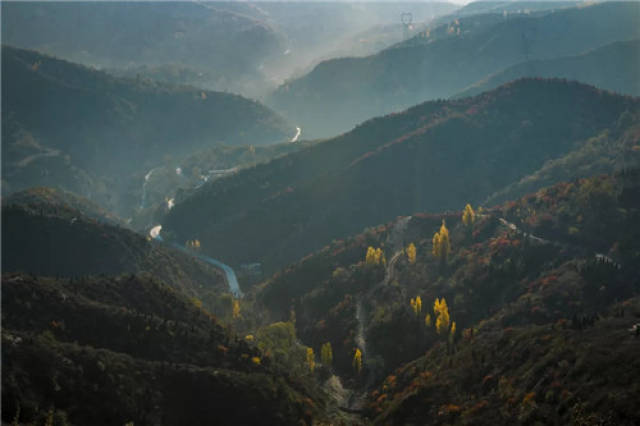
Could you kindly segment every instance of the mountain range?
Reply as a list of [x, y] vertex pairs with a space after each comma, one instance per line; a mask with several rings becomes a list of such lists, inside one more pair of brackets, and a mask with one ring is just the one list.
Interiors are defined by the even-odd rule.
[[[527, 14], [482, 14], [463, 17], [428, 29], [411, 39], [364, 58], [338, 58], [322, 62], [306, 75], [286, 82], [267, 99], [267, 103], [304, 129], [307, 135], [325, 137], [349, 130], [358, 123], [371, 117], [399, 111], [430, 99], [447, 98], [460, 92], [469, 86], [509, 67], [532, 60], [543, 60], [583, 53], [610, 43], [640, 38], [637, 22], [640, 17], [640, 11], [635, 2], [606, 3]], [[633, 57], [616, 61], [633, 61]]]
[[[638, 99], [602, 91], [589, 86], [562, 80], [523, 79], [474, 97], [456, 100], [426, 102], [403, 112], [367, 121], [350, 132], [203, 186], [170, 211], [163, 223], [166, 231], [178, 241], [196, 238], [202, 242], [202, 250], [231, 264], [262, 262], [265, 270], [272, 272], [338, 238], [412, 212], [456, 210], [468, 202], [476, 204], [543, 168], [549, 161], [559, 159], [579, 150], [593, 138], [607, 131], [613, 139], [624, 139], [625, 154], [612, 159], [607, 166], [622, 167], [622, 158], [628, 158], [630, 166], [636, 157], [637, 132], [630, 130], [638, 113]], [[582, 155], [583, 169], [599, 159], [594, 155]], [[537, 182], [554, 183], [553, 178]], [[515, 191], [510, 196], [524, 195]], [[528, 191], [537, 189], [533, 184]]]
[[257, 102], [230, 94], [140, 80], [115, 78], [105, 73], [35, 52], [2, 46], [2, 131], [3, 193], [40, 185], [58, 186], [95, 200], [120, 213], [125, 210], [118, 199], [119, 189], [131, 174], [147, 171], [167, 157], [191, 154], [196, 150], [220, 144], [261, 144], [288, 141], [297, 131], [280, 116]]
[[639, 425], [640, 327], [640, 18], [640, 2], [504, 1], [470, 3], [458, 8], [446, 3], [115, 2], [2, 2], [2, 126], [1, 273], [2, 289], [2, 425], [101, 425], [519, 425]]

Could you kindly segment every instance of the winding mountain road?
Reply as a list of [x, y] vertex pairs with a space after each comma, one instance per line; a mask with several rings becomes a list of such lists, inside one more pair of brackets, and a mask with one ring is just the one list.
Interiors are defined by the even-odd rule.
[[[551, 245], [563, 248], [571, 248], [582, 252], [586, 251], [585, 247], [580, 247], [557, 241], [548, 240], [526, 232], [513, 223], [508, 221], [503, 218], [498, 218], [501, 224], [511, 230], [522, 235], [526, 238], [537, 243], [547, 245]], [[617, 269], [621, 269], [622, 265], [611, 258], [611, 257], [601, 253], [594, 253], [595, 260], [611, 264]]]
[[297, 142], [297, 141], [301, 134], [301, 129], [300, 127], [296, 127], [296, 135], [289, 141], [292, 143]]
[[146, 187], [153, 173], [157, 168], [154, 168], [150, 170], [145, 174], [144, 181], [142, 187], [142, 196], [140, 206], [141, 209], [144, 209], [145, 207], [147, 195]]

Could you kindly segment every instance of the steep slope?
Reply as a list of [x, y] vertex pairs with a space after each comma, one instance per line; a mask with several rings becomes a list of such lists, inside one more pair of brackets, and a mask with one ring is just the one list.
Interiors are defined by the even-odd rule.
[[[155, 165], [167, 156], [185, 154], [217, 144], [264, 144], [288, 140], [297, 132], [279, 116], [260, 104], [235, 95], [153, 83], [114, 78], [104, 73], [34, 52], [2, 46], [2, 130], [3, 192], [44, 184], [57, 186], [103, 202], [113, 208], [115, 192], [122, 179], [133, 172], [147, 170], [149, 165]], [[86, 183], [85, 174], [97, 182]]]
[[525, 77], [554, 77], [575, 80], [601, 88], [619, 93], [637, 96], [640, 95], [640, 82], [637, 77], [640, 73], [640, 40], [613, 43], [576, 56], [524, 62], [501, 71], [477, 83], [455, 95], [456, 97], [471, 96], [499, 86], [510, 81]]
[[581, 2], [573, 1], [556, 1], [552, 0], [538, 1], [516, 0], [518, 1], [479, 1], [471, 2], [449, 14], [442, 16], [435, 20], [435, 23], [448, 23], [454, 20], [480, 14], [497, 14], [501, 15], [508, 14], [530, 14], [579, 6]]
[[31, 214], [35, 214], [42, 213], [46, 211], [53, 212], [66, 218], [71, 218], [78, 214], [86, 218], [96, 222], [114, 225], [122, 225], [120, 219], [96, 204], [71, 192], [47, 187], [38, 187], [14, 193], [3, 199], [2, 204], [17, 206], [22, 209]]
[[135, 229], [144, 230], [159, 223], [168, 210], [172, 208], [173, 204], [185, 198], [196, 189], [206, 183], [232, 174], [243, 168], [249, 167], [298, 150], [315, 143], [314, 141], [297, 141], [293, 143], [288, 141], [283, 143], [263, 146], [216, 146], [199, 151], [181, 158], [173, 158], [152, 169], [141, 172], [132, 178], [126, 191], [126, 195], [131, 205], [136, 205], [130, 225]]
[[260, 18], [246, 13], [250, 6], [240, 5], [232, 8], [223, 3], [177, 2], [119, 2], [7, 2], [2, 4], [2, 42], [24, 48], [34, 49], [79, 63], [105, 68], [120, 67], [181, 65], [198, 72], [206, 73], [207, 87], [245, 93], [245, 85], [261, 78], [259, 66], [267, 58], [286, 50], [284, 35]]
[[626, 112], [621, 115], [618, 121], [614, 126], [587, 140], [580, 146], [563, 156], [547, 161], [541, 168], [488, 197], [483, 204], [492, 205], [509, 200], [516, 199], [546, 186], [550, 186], [557, 182], [566, 181], [633, 168], [640, 166], [640, 113], [636, 109], [636, 113]]
[[411, 36], [417, 33], [435, 18], [456, 9], [455, 4], [435, 1], [423, 2], [409, 2], [403, 1], [383, 2], [263, 2], [251, 3], [251, 9], [260, 13], [260, 19], [264, 19], [286, 36], [286, 49], [282, 55], [272, 57], [264, 63], [264, 71], [274, 85], [270, 88], [269, 93], [289, 78], [307, 73], [314, 66], [322, 60], [346, 56], [361, 56], [373, 54], [402, 40], [404, 35], [400, 17], [402, 13], [411, 13], [414, 25], [406, 31]]
[[[293, 74], [305, 72], [321, 59], [335, 57], [338, 50], [355, 54], [370, 54], [401, 40], [403, 36], [399, 18], [401, 12], [412, 12], [415, 22], [425, 23], [438, 16], [456, 9], [454, 4], [443, 2], [224, 2], [191, 2], [132, 3], [114, 2], [69, 5], [61, 2], [40, 2], [2, 3], [2, 38], [7, 43], [21, 47], [35, 49], [70, 60], [107, 69], [118, 74], [193, 85], [213, 90], [230, 91], [254, 98], [263, 96], [274, 89]], [[376, 26], [395, 24], [395, 30], [364, 37], [354, 36]]]
[[54, 279], [6, 273], [2, 278], [2, 360], [2, 421], [8, 423], [90, 424], [95, 425], [126, 424], [204, 425], [213, 423], [226, 425], [245, 424], [311, 424], [312, 419], [324, 419], [319, 410], [325, 399], [310, 383], [279, 370], [271, 359], [221, 326], [211, 314], [197, 307], [173, 289], [152, 279], [133, 276], [117, 278]]
[[208, 293], [226, 291], [227, 287], [222, 272], [188, 255], [158, 244], [117, 224], [93, 205], [78, 197], [48, 188], [38, 188], [14, 195], [3, 200], [2, 213], [2, 263], [3, 271], [32, 273], [37, 275], [60, 276], [79, 276], [93, 274], [117, 275], [127, 273], [145, 273], [193, 296], [202, 297]]
[[[255, 297], [275, 319], [295, 313], [298, 333], [305, 344], [317, 348], [329, 341], [334, 349], [334, 371], [354, 385], [376, 391], [370, 394], [367, 415], [384, 424], [408, 424], [420, 419], [427, 424], [463, 423], [471, 415], [474, 424], [513, 424], [523, 403], [527, 418], [565, 423], [572, 407], [584, 400], [587, 410], [606, 417], [610, 408], [624, 425], [637, 417], [632, 404], [638, 393], [637, 386], [622, 390], [626, 368], [637, 369], [637, 363], [612, 366], [600, 351], [592, 366], [584, 365], [591, 344], [599, 350], [615, 343], [614, 359], [631, 361], [638, 343], [628, 331], [639, 318], [616, 319], [620, 314], [620, 301], [637, 312], [640, 287], [638, 257], [640, 174], [637, 170], [613, 176], [601, 176], [560, 184], [477, 214], [471, 224], [463, 224], [460, 212], [438, 215], [418, 214], [370, 229], [362, 234], [336, 242], [282, 270], [258, 288]], [[451, 338], [448, 325], [442, 333], [435, 330], [434, 299], [445, 298], [451, 320], [458, 325]], [[449, 231], [451, 250], [445, 260], [432, 255], [433, 236], [444, 220]], [[564, 360], [575, 366], [575, 374], [556, 376], [563, 386], [548, 386], [553, 381], [543, 368]], [[382, 247], [386, 263], [364, 262], [368, 247]], [[606, 367], [612, 374], [610, 382], [593, 382], [593, 368]], [[357, 375], [351, 364], [355, 347], [363, 351], [363, 371]], [[621, 391], [620, 398], [590, 393], [593, 388]], [[556, 413], [552, 411], [564, 387], [570, 394], [561, 396], [567, 407]], [[511, 382], [507, 396], [497, 384], [501, 375]], [[404, 249], [414, 242], [417, 255], [412, 263]], [[532, 414], [527, 403], [534, 399], [541, 410]], [[412, 309], [410, 299], [421, 298], [421, 308]], [[606, 319], [593, 330], [594, 317]], [[536, 341], [542, 335], [551, 333], [551, 337]], [[554, 391], [547, 401], [544, 395], [549, 390]], [[578, 332], [586, 327], [584, 339]], [[535, 391], [525, 402], [524, 395]], [[474, 411], [476, 402], [484, 405]]]
[[639, 38], [640, 8], [636, 2], [607, 3], [592, 6], [551, 11], [542, 15], [477, 15], [459, 19], [427, 31], [411, 40], [365, 58], [343, 58], [323, 62], [307, 75], [284, 84], [268, 99], [268, 103], [304, 128], [309, 136], [327, 136], [345, 131], [367, 118], [399, 110], [426, 100], [451, 96], [478, 81], [505, 68], [527, 60], [544, 59], [577, 54], [612, 42]]
[[179, 241], [196, 238], [200, 240], [204, 251], [231, 264], [259, 261], [270, 272], [321, 247], [334, 239], [415, 211], [438, 211], [458, 208], [466, 202], [479, 203], [493, 193], [536, 171], [547, 161], [565, 155], [581, 145], [587, 139], [617, 125], [620, 115], [628, 110], [638, 112], [639, 100], [606, 93], [584, 85], [557, 80], [522, 80], [476, 97], [452, 101], [427, 102], [401, 113], [371, 120], [351, 132], [203, 187], [173, 209], [164, 222], [165, 228]]
[[[640, 344], [640, 315], [638, 255], [635, 245], [638, 234], [640, 176], [637, 171], [613, 177], [601, 177], [558, 185], [503, 206], [498, 212], [528, 233], [518, 232], [521, 243], [533, 239], [532, 235], [542, 237], [534, 244], [578, 249], [582, 256], [561, 257], [545, 265], [538, 276], [510, 282], [516, 296], [505, 299], [494, 293], [495, 309], [491, 309], [484, 320], [475, 323], [445, 346], [446, 337], [418, 359], [398, 369], [370, 394], [369, 414], [380, 424], [401, 424], [427, 418], [430, 424], [506, 424], [535, 422], [573, 424], [609, 424], [632, 425], [639, 421], [633, 402], [639, 397], [638, 389], [629, 379], [638, 374], [639, 363], [634, 358]], [[489, 258], [488, 274], [505, 273], [519, 263], [513, 241], [500, 241], [503, 256]], [[456, 296], [446, 300], [453, 301], [452, 318], [459, 312], [480, 311], [483, 306]], [[454, 273], [451, 289], [459, 292], [463, 288]], [[474, 289], [486, 285], [487, 280], [475, 284]]]
[[[416, 422], [431, 425], [497, 424], [609, 424], [632, 426], [640, 421], [634, 405], [640, 394], [632, 378], [640, 374], [640, 369], [635, 354], [640, 348], [640, 339], [634, 338], [630, 328], [640, 315], [640, 300], [636, 297], [614, 306], [586, 326], [572, 325], [568, 318], [544, 325], [477, 331], [473, 338], [466, 339], [455, 345], [455, 352], [448, 352], [444, 344], [427, 352], [424, 356], [400, 368], [387, 378], [384, 384], [370, 393], [367, 413], [374, 424], [408, 424]], [[626, 311], [628, 315], [621, 317], [620, 311]]]

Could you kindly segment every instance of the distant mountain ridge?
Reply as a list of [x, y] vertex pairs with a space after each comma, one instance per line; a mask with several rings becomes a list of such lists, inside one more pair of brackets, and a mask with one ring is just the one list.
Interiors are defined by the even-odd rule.
[[257, 102], [234, 95], [130, 79], [120, 79], [92, 69], [31, 51], [2, 46], [2, 131], [3, 193], [40, 185], [57, 186], [97, 200], [116, 211], [118, 206], [112, 205], [122, 178], [137, 172], [145, 172], [168, 156], [190, 154], [196, 150], [219, 144], [263, 144], [287, 141], [295, 134], [295, 128], [278, 115]]
[[471, 96], [496, 87], [513, 80], [524, 77], [563, 78], [575, 80], [614, 92], [636, 96], [640, 95], [640, 39], [628, 41], [621, 41], [606, 45], [579, 55], [543, 60], [530, 61], [518, 64], [496, 73], [460, 92], [455, 97]]
[[526, 60], [545, 59], [578, 54], [613, 42], [640, 38], [640, 7], [637, 2], [605, 3], [551, 11], [529, 16], [522, 14], [504, 16], [497, 14], [468, 16], [427, 31], [412, 39], [365, 58], [341, 58], [323, 62], [305, 76], [285, 83], [266, 102], [303, 127], [308, 135], [327, 136], [348, 130], [356, 124], [370, 117], [401, 110], [429, 99], [447, 98], [493, 73]]
[[102, 68], [180, 64], [199, 71], [211, 71], [211, 84], [222, 89], [241, 88], [241, 81], [259, 78], [258, 65], [268, 57], [285, 49], [283, 35], [263, 20], [245, 13], [248, 6], [242, 5], [233, 10], [222, 3], [186, 1], [170, 2], [53, 2], [3, 2], [2, 7], [2, 43], [29, 49], [35, 49], [73, 61]]

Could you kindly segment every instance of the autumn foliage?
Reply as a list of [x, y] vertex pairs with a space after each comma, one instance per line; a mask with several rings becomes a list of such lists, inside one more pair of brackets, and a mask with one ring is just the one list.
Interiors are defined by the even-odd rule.
[[445, 224], [445, 222], [443, 219], [440, 230], [434, 234], [432, 241], [433, 245], [432, 252], [433, 255], [441, 260], [445, 263], [451, 250], [451, 245], [450, 241], [449, 232]]
[[315, 357], [314, 352], [312, 348], [307, 348], [306, 351], [306, 362], [310, 372], [314, 373], [313, 372], [315, 368]]
[[421, 312], [422, 306], [421, 296], [417, 296], [414, 300], [413, 298], [410, 300], [410, 304], [416, 316], [419, 316]]
[[375, 265], [386, 264], [386, 259], [385, 259], [383, 250], [380, 248], [374, 249], [373, 247], [369, 246], [366, 253], [365, 262], [368, 265]]
[[441, 334], [449, 329], [450, 317], [448, 307], [444, 297], [441, 299], [436, 298], [434, 305], [434, 312], [436, 316], [436, 330], [438, 334]]
[[232, 315], [233, 319], [238, 319], [240, 316], [240, 305], [238, 300], [234, 300], [233, 302]]
[[462, 221], [465, 226], [470, 227], [472, 226], [475, 221], [475, 213], [473, 209], [469, 203], [465, 207], [462, 217]]
[[410, 243], [406, 250], [407, 257], [410, 264], [414, 264], [416, 261], [417, 252], [414, 243]]
[[362, 367], [362, 353], [359, 348], [356, 348], [353, 359], [352, 364], [353, 368], [358, 375], [361, 371]]
[[194, 250], [199, 250], [201, 246], [201, 244], [199, 240], [195, 239], [193, 240], [187, 240], [185, 244], [187, 248]]
[[332, 347], [330, 342], [326, 342], [328, 343], [323, 344], [321, 348], [321, 360], [324, 365], [328, 367], [332, 366], [333, 360], [333, 354]]

